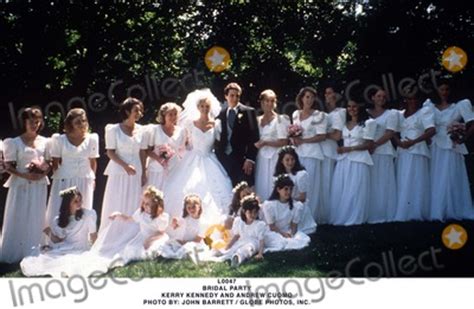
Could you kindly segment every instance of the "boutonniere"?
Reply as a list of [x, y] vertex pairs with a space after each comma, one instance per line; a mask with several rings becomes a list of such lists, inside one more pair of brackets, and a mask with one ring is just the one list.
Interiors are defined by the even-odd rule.
[[243, 113], [239, 113], [238, 112], [237, 117], [240, 121], [243, 116]]

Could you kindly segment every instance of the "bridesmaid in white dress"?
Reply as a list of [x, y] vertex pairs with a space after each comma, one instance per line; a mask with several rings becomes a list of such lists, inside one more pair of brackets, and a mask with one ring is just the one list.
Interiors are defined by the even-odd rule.
[[325, 93], [325, 98], [326, 108], [329, 114], [327, 114], [328, 120], [328, 131], [326, 140], [322, 141], [321, 145], [324, 155], [324, 159], [322, 165], [322, 188], [321, 193], [322, 201], [319, 222], [322, 223], [328, 223], [330, 210], [330, 196], [332, 179], [337, 158], [337, 153], [338, 141], [340, 141], [342, 137], [342, 131], [345, 124], [346, 110], [337, 106], [341, 100], [341, 96], [333, 91], [329, 91], [330, 88], [326, 88]]
[[[301, 202], [292, 200], [292, 191], [294, 184], [290, 177], [286, 175], [279, 175], [276, 180], [273, 191], [270, 197], [262, 206], [262, 210], [264, 214], [264, 219], [269, 226], [270, 230], [265, 236], [265, 242], [266, 250], [270, 251], [291, 250], [301, 249], [307, 246], [310, 242], [310, 237], [297, 229], [302, 219], [303, 205]], [[279, 247], [282, 242], [283, 246]]]
[[433, 109], [427, 106], [420, 109], [419, 102], [416, 96], [412, 95], [405, 98], [406, 105], [406, 109], [399, 112], [399, 120], [400, 138], [396, 135], [394, 138], [398, 146], [397, 150], [398, 154], [396, 165], [397, 171], [398, 204], [395, 217], [395, 221], [423, 220], [429, 220], [430, 191], [430, 152], [426, 141], [432, 137], [435, 133], [434, 114]]
[[109, 267], [122, 266], [133, 260], [137, 260], [153, 258], [161, 254], [162, 248], [169, 238], [165, 232], [170, 220], [170, 216], [165, 212], [163, 196], [162, 192], [152, 186], [148, 186], [143, 193], [142, 199], [139, 208], [134, 211], [133, 215], [129, 215], [119, 212], [115, 212], [110, 215], [111, 222], [99, 235], [97, 240], [91, 249], [90, 255], [97, 255], [103, 258], [109, 259]]
[[120, 106], [120, 115], [122, 119], [122, 123], [112, 124], [108, 124], [105, 128], [105, 139], [107, 154], [110, 160], [104, 172], [108, 177], [104, 195], [101, 216], [100, 231], [110, 223], [109, 217], [111, 213], [118, 211], [126, 215], [132, 215], [136, 206], [140, 201], [142, 186], [146, 181], [145, 161], [148, 144], [144, 127], [136, 123], [142, 116], [144, 107], [142, 102], [134, 98], [127, 98]]
[[96, 224], [97, 218], [96, 212], [92, 209], [86, 209], [82, 208], [83, 199], [81, 194], [76, 187], [72, 187], [60, 192], [61, 204], [58, 213], [51, 226], [44, 230], [50, 240], [50, 245], [48, 250], [43, 252], [37, 256], [25, 257], [20, 264], [21, 270], [25, 276], [39, 276], [50, 275], [54, 277], [60, 277], [65, 271], [71, 261], [63, 257], [67, 254], [79, 254], [89, 249], [91, 244], [97, 237], [97, 228]]
[[190, 193], [194, 193], [200, 196], [202, 200], [203, 210], [202, 218], [203, 222], [209, 225], [223, 222], [232, 198], [232, 187], [230, 179], [213, 151], [216, 139], [220, 137], [221, 127], [221, 120], [213, 118], [220, 112], [220, 103], [209, 89], [195, 91], [189, 94], [183, 104], [184, 108], [183, 124], [188, 132], [188, 142], [191, 149], [183, 158], [178, 166], [169, 176], [164, 186], [165, 202], [168, 213], [174, 217], [179, 216], [182, 212], [182, 203], [184, 196]]
[[237, 267], [246, 260], [248, 260], [254, 256], [256, 260], [263, 260], [264, 244], [264, 237], [269, 228], [265, 222], [258, 220], [258, 216], [260, 208], [258, 199], [253, 195], [245, 197], [242, 201], [242, 210], [241, 215], [234, 220], [232, 230], [233, 237], [226, 247], [223, 253], [222, 260], [231, 259], [231, 267]]
[[[468, 152], [466, 147], [463, 142], [474, 133], [474, 125], [471, 124], [474, 119], [474, 114], [471, 102], [467, 98], [456, 103], [450, 103], [449, 100], [450, 89], [448, 83], [440, 83], [438, 90], [440, 99], [439, 103], [435, 105], [430, 101], [425, 102], [424, 106], [428, 106], [433, 109], [435, 117], [436, 135], [432, 138], [431, 153], [431, 205], [430, 216], [431, 220], [462, 219], [474, 219], [474, 211], [464, 157]], [[470, 129], [466, 134], [464, 139], [454, 143], [448, 132], [449, 127], [453, 124], [463, 120], [467, 127], [471, 123]]]
[[368, 119], [368, 115], [363, 106], [358, 105], [356, 102], [351, 100], [347, 106], [347, 121], [342, 133], [343, 137], [344, 145], [336, 150], [340, 154], [335, 169], [331, 191], [330, 223], [336, 225], [353, 225], [365, 223], [367, 221], [368, 209], [367, 205], [370, 197], [370, 167], [374, 164], [368, 150], [372, 147], [372, 144], [375, 136], [376, 122], [372, 119]]
[[277, 98], [273, 90], [267, 89], [262, 92], [259, 97], [263, 114], [257, 118], [260, 136], [260, 140], [254, 145], [259, 149], [256, 161], [256, 171], [255, 175], [256, 181], [255, 186], [255, 190], [258, 196], [264, 200], [269, 197], [273, 187], [272, 180], [272, 175], [274, 171], [277, 160], [278, 153], [278, 148], [288, 144], [287, 131], [290, 121], [288, 115], [279, 115], [274, 111], [277, 104]]
[[[162, 191], [163, 185], [167, 177], [171, 174], [173, 169], [184, 155], [186, 142], [186, 131], [181, 127], [176, 125], [182, 108], [175, 103], [169, 102], [162, 105], [159, 110], [156, 120], [159, 124], [155, 125], [150, 125], [150, 132], [147, 170], [148, 174], [148, 183]], [[173, 153], [168, 160], [164, 160], [164, 155], [159, 149], [163, 147], [169, 147]]]
[[314, 109], [316, 97], [317, 94], [315, 89], [310, 87], [305, 87], [301, 89], [296, 98], [296, 103], [299, 109], [293, 113], [293, 123], [302, 126], [302, 136], [290, 138], [291, 143], [297, 147], [297, 152], [302, 164], [308, 172], [310, 187], [307, 205], [309, 206], [314, 219], [318, 223], [321, 216], [322, 202], [321, 194], [322, 188], [322, 182], [327, 180], [322, 179], [322, 163], [324, 159], [323, 151], [320, 143], [326, 139], [327, 127], [327, 118], [324, 112], [318, 111]]
[[199, 196], [195, 194], [187, 194], [184, 199], [184, 204], [182, 218], [173, 218], [169, 227], [168, 225], [167, 233], [170, 238], [163, 247], [161, 256], [165, 258], [182, 259], [189, 255], [193, 261], [197, 261], [196, 255], [198, 251], [200, 255], [201, 253], [209, 250], [208, 246], [202, 241], [205, 236], [206, 228], [201, 219], [202, 211], [202, 202]]
[[64, 122], [64, 128], [65, 134], [54, 134], [51, 139], [50, 146], [50, 155], [52, 159], [53, 179], [48, 205], [46, 217], [46, 225], [48, 226], [54, 223], [54, 218], [58, 215], [61, 202], [59, 192], [63, 190], [74, 186], [78, 188], [82, 195], [83, 209], [93, 209], [93, 200], [95, 176], [99, 154], [98, 134], [94, 133], [88, 134], [89, 125], [86, 113], [82, 108], [74, 108], [68, 112]]
[[4, 140], [5, 154], [5, 164], [10, 177], [4, 186], [9, 189], [7, 195], [0, 247], [0, 261], [11, 263], [19, 261], [33, 252], [34, 247], [40, 245], [46, 210], [48, 180], [47, 175], [50, 169], [49, 165], [45, 160], [48, 139], [38, 134], [44, 126], [43, 116], [40, 109], [34, 107], [25, 109], [21, 115], [24, 131], [19, 137]]
[[374, 164], [371, 169], [371, 197], [369, 202], [368, 223], [378, 223], [390, 221], [394, 220], [397, 204], [397, 193], [395, 173], [395, 162], [396, 152], [391, 142], [391, 138], [393, 137], [398, 125], [398, 112], [394, 110], [389, 110], [385, 108], [386, 100], [386, 95], [384, 91], [380, 89], [375, 92], [371, 97], [374, 108], [367, 110], [377, 124], [374, 143], [374, 150], [372, 150], [372, 157]]
[[284, 174], [288, 175], [294, 184], [292, 195], [293, 200], [303, 203], [303, 208], [301, 221], [298, 225], [298, 230], [306, 234], [310, 234], [316, 232], [316, 223], [312, 216], [310, 209], [306, 204], [307, 198], [307, 193], [309, 189], [308, 177], [308, 173], [301, 164], [295, 149], [293, 146], [286, 146], [281, 148], [278, 154], [278, 158], [274, 173], [275, 180], [280, 175]]

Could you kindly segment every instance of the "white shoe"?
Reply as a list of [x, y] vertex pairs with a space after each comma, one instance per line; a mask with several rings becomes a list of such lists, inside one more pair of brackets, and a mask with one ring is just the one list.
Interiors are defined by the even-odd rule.
[[231, 265], [229, 265], [233, 268], [239, 267], [238, 266], [241, 264], [240, 257], [236, 254], [232, 256], [231, 261]]

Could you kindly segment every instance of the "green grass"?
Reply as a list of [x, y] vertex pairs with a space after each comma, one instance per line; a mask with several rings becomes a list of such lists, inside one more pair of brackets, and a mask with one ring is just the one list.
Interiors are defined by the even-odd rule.
[[[300, 251], [291, 251], [265, 254], [265, 259], [261, 262], [252, 260], [235, 269], [231, 268], [229, 263], [215, 263], [209, 262], [196, 265], [188, 260], [181, 261], [160, 259], [152, 261], [135, 262], [121, 268], [114, 269], [109, 273], [117, 277], [129, 277], [133, 278], [144, 277], [320, 277], [332, 275], [331, 271], [337, 271], [347, 275], [345, 271], [347, 263], [355, 258], [358, 259], [348, 275], [358, 277], [377, 275], [372, 270], [365, 267], [372, 262], [383, 263], [382, 254], [391, 252], [397, 262], [402, 256], [410, 255], [416, 258], [431, 248], [438, 250], [437, 261], [442, 267], [426, 271], [419, 269], [409, 276], [426, 277], [441, 277], [454, 276], [459, 277], [474, 276], [474, 252], [473, 248], [474, 230], [474, 221], [462, 221], [457, 223], [463, 226], [471, 237], [463, 248], [458, 250], [450, 250], [444, 247], [441, 241], [442, 230], [450, 223], [426, 222], [390, 223], [347, 227], [319, 226], [317, 232], [313, 235], [310, 246]], [[7, 277], [23, 277], [17, 264], [0, 264], [0, 276]], [[394, 276], [390, 273], [382, 276]]]

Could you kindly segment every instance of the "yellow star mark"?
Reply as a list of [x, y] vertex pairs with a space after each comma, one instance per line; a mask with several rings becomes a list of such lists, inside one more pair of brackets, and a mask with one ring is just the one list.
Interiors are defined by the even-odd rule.
[[464, 50], [456, 46], [451, 46], [445, 50], [442, 56], [442, 65], [449, 71], [455, 73], [461, 71], [466, 65], [468, 60], [467, 55]]
[[461, 226], [457, 224], [450, 224], [443, 230], [442, 235], [442, 240], [445, 246], [451, 250], [455, 250], [459, 249], [463, 247], [467, 241], [468, 237], [466, 230]]
[[209, 49], [206, 53], [205, 58], [205, 62], [210, 71], [219, 73], [225, 70], [229, 67], [230, 63], [230, 56], [229, 52], [225, 49], [219, 46], [213, 46], [213, 47]]

